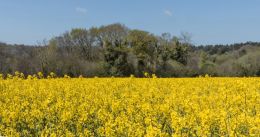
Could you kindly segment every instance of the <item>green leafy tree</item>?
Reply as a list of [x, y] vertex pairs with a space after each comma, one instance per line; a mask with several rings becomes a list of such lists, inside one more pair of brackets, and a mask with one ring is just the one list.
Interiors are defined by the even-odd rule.
[[113, 45], [109, 42], [104, 42], [106, 43], [106, 47], [104, 53], [104, 57], [105, 63], [104, 65], [106, 73], [111, 76], [131, 76], [129, 75], [133, 73], [132, 72], [130, 64], [129, 64], [127, 59], [128, 53], [127, 55], [128, 51], [127, 49], [124, 45], [120, 45], [112, 46]]
[[138, 76], [142, 76], [144, 72], [147, 72], [156, 71], [156, 62], [152, 62], [154, 61], [158, 61], [156, 60], [152, 60], [158, 57], [157, 52], [158, 54], [157, 47], [158, 47], [157, 42], [157, 38], [151, 34], [145, 31], [136, 30], [132, 30], [129, 34], [128, 39], [130, 46], [132, 49], [137, 58], [137, 74]]

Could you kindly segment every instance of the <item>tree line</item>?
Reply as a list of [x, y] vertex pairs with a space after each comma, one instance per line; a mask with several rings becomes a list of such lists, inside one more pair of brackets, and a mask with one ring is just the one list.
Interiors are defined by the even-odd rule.
[[169, 33], [164, 33], [159, 36], [153, 34], [146, 31], [136, 29], [132, 30], [121, 24], [117, 23], [99, 27], [93, 27], [89, 29], [81, 28], [77, 28], [58, 36], [34, 46], [18, 45], [9, 45], [4, 43], [0, 43], [0, 73], [7, 74], [14, 74], [16, 70], [25, 74], [25, 75], [34, 74], [41, 72], [46, 76], [52, 72], [59, 76], [68, 75], [72, 77], [77, 77], [81, 75], [87, 77], [91, 77], [95, 76], [106, 77], [114, 76], [119, 77], [126, 77], [132, 74], [138, 77], [143, 77], [145, 72], [156, 75], [160, 77], [191, 77], [208, 74], [214, 76], [260, 76], [260, 43], [255, 42], [251, 42], [228, 45], [216, 45], [196, 46], [192, 44], [190, 36], [184, 32], [179, 36], [173, 36]]

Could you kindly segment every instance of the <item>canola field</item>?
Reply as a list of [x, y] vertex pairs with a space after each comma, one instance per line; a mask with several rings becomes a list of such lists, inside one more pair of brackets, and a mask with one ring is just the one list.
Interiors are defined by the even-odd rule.
[[9, 137], [16, 136], [59, 136], [82, 136], [112, 137], [116, 136], [121, 137], [144, 137], [177, 137], [182, 136], [193, 137], [202, 137], [209, 136], [216, 137], [220, 136], [233, 137], [245, 136], [260, 137], [260, 78], [163, 78], [136, 78], [132, 77], [128, 78], [59, 78], [39, 79], [31, 77], [27, 79], [9, 76], [7, 80], [0, 80], [0, 135]]

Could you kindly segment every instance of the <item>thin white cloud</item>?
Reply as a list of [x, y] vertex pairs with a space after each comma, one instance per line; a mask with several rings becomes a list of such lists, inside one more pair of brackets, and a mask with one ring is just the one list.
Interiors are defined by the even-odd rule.
[[165, 15], [169, 16], [173, 16], [173, 13], [169, 10], [165, 10], [163, 11]]
[[78, 7], [74, 10], [79, 13], [86, 14], [87, 13], [87, 9], [79, 7]]

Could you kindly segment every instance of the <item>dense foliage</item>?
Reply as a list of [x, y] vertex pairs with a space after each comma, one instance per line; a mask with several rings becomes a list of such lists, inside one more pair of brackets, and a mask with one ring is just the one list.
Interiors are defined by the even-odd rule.
[[[43, 77], [42, 73], [24, 79], [24, 75], [17, 72], [15, 76], [8, 75], [8, 79], [4, 80], [0, 80], [0, 136], [107, 136], [145, 136], [149, 137], [162, 136], [204, 136], [210, 136], [214, 137], [227, 136], [252, 136], [256, 137], [260, 136], [260, 78], [212, 78], [208, 77], [202, 78], [158, 78], [154, 75], [150, 78], [135, 78], [132, 76], [128, 78], [71, 78], [67, 75], [62, 78], [55, 78], [55, 74], [51, 73], [47, 79], [38, 79]], [[148, 73], [144, 74], [149, 77]]]
[[123, 77], [133, 74], [139, 77], [143, 77], [144, 72], [153, 73], [160, 77], [188, 77], [209, 74], [213, 76], [260, 76], [260, 43], [249, 42], [245, 43], [229, 45], [218, 45], [196, 46], [192, 45], [189, 34], [185, 33], [178, 37], [172, 36], [168, 33], [163, 33], [160, 37], [148, 32], [140, 30], [132, 30], [121, 24], [106, 25], [108, 26], [95, 27], [88, 29], [74, 29], [59, 36], [53, 38], [47, 42], [43, 42], [36, 46], [14, 45], [0, 44], [0, 73], [6, 74], [14, 74], [15, 71], [23, 72], [26, 76], [41, 71], [45, 76], [51, 72], [55, 72], [59, 76], [66, 74], [72, 77], [77, 77], [80, 75], [91, 77], [92, 76], [116, 76]]

